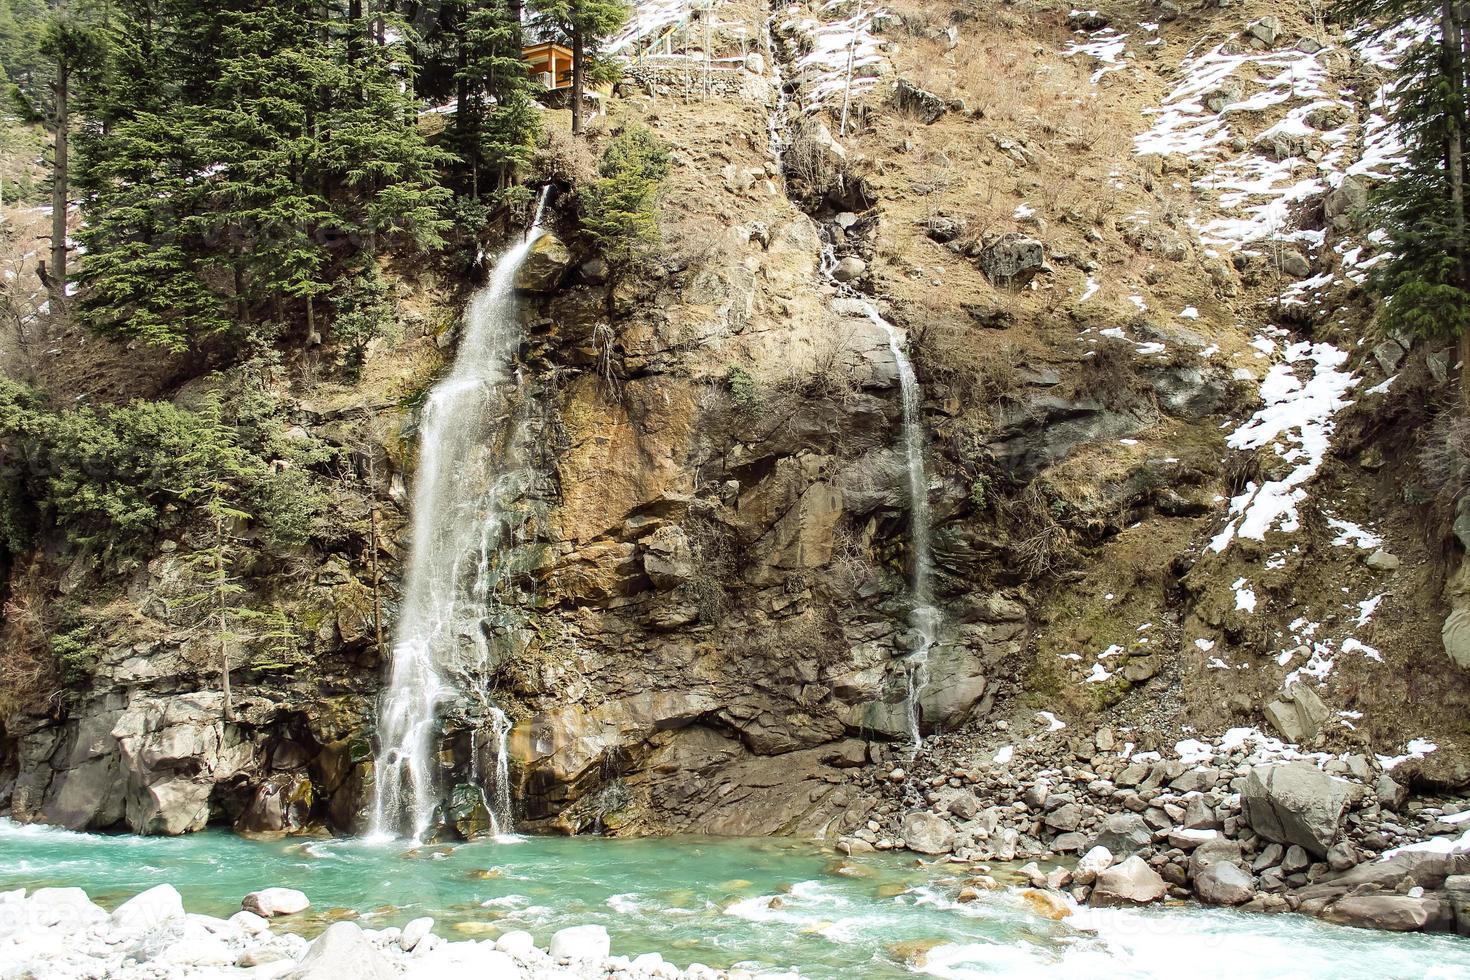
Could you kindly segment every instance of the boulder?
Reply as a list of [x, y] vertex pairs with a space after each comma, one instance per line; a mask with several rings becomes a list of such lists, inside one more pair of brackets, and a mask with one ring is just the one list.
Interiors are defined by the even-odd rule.
[[833, 269], [832, 276], [838, 283], [850, 283], [862, 277], [867, 270], [867, 265], [862, 259], [855, 256], [847, 256], [840, 260]]
[[1188, 866], [1189, 876], [1197, 879], [1210, 867], [1218, 863], [1229, 863], [1244, 867], [1244, 861], [1240, 844], [1235, 841], [1222, 838], [1217, 838], [1200, 845], [1191, 853]]
[[150, 929], [172, 919], [182, 918], [185, 913], [180, 894], [171, 884], [160, 884], [133, 897], [116, 908], [110, 918], [110, 923], [114, 928], [125, 931]]
[[1311, 265], [1306, 257], [1294, 249], [1287, 248], [1281, 250], [1278, 256], [1278, 268], [1284, 275], [1299, 279], [1308, 278], [1312, 273]]
[[1266, 16], [1248, 24], [1245, 30], [1245, 38], [1251, 46], [1257, 48], [1270, 48], [1275, 44], [1281, 28], [1279, 19], [1274, 16]]
[[253, 892], [245, 896], [241, 904], [242, 909], [265, 918], [299, 913], [310, 906], [310, 902], [305, 894], [298, 890], [280, 887], [272, 887]]
[[1058, 921], [1072, 915], [1073, 909], [1062, 896], [1055, 892], [1035, 888], [1022, 891], [1020, 896], [1029, 908], [1036, 914], [1044, 918]]
[[983, 248], [979, 256], [979, 265], [992, 284], [1018, 287], [1026, 285], [1045, 268], [1045, 249], [1043, 243], [1033, 238], [1013, 233], [1004, 236]]
[[1470, 935], [1470, 875], [1452, 875], [1447, 877], [1444, 883], [1444, 889], [1454, 915], [1456, 932], [1463, 936]]
[[431, 934], [435, 921], [432, 917], [419, 917], [406, 924], [400, 934], [398, 942], [400, 948], [406, 952], [412, 952], [426, 936]]
[[40, 927], [82, 928], [107, 920], [108, 914], [90, 900], [83, 889], [78, 887], [48, 887], [35, 890], [25, 901], [25, 910], [29, 921]]
[[585, 925], [560, 929], [554, 934], [548, 951], [553, 959], [586, 960], [600, 961], [610, 956], [610, 938], [605, 928], [597, 925]]
[[1131, 813], [1118, 813], [1107, 816], [1094, 840], [1094, 846], [1105, 848], [1115, 856], [1128, 856], [1152, 844], [1153, 834], [1141, 816]]
[[1342, 898], [1326, 909], [1322, 917], [1334, 923], [1362, 928], [1392, 931], [1420, 931], [1438, 915], [1440, 899], [1433, 896], [1412, 897], [1405, 895], [1359, 895]]
[[1288, 685], [1279, 698], [1265, 707], [1266, 720], [1289, 742], [1304, 743], [1315, 737], [1330, 718], [1331, 712], [1312, 688], [1305, 684], [1297, 682]]
[[1339, 185], [1324, 197], [1324, 214], [1333, 225], [1341, 230], [1347, 230], [1368, 204], [1370, 185], [1367, 177], [1360, 175], [1350, 175], [1345, 177]]
[[1123, 906], [1149, 904], [1162, 898], [1167, 894], [1168, 887], [1163, 878], [1138, 855], [1132, 855], [1122, 862], [1099, 873], [1090, 898], [1091, 904], [1099, 906]]
[[1250, 875], [1233, 863], [1226, 861], [1218, 861], [1205, 867], [1194, 882], [1195, 893], [1204, 904], [1222, 906], [1234, 906], [1243, 904], [1255, 897], [1255, 887]]
[[901, 824], [900, 833], [909, 849], [918, 853], [933, 855], [947, 853], [953, 849], [955, 830], [948, 821], [928, 811], [917, 811], [906, 815]]
[[1377, 549], [1364, 560], [1367, 567], [1376, 571], [1389, 572], [1397, 570], [1401, 563], [1399, 558], [1385, 549]]
[[684, 531], [675, 525], [666, 525], [657, 529], [644, 544], [643, 562], [645, 571], [658, 589], [672, 589], [693, 579], [695, 572], [692, 547]]
[[572, 256], [566, 245], [555, 234], [547, 233], [536, 241], [517, 273], [515, 281], [516, 288], [526, 292], [545, 293], [555, 292], [573, 266]]
[[898, 79], [895, 84], [895, 101], [899, 108], [914, 115], [926, 124], [934, 124], [948, 112], [948, 102], [939, 96], [903, 79]]
[[1114, 858], [1108, 848], [1100, 846], [1094, 846], [1079, 860], [1077, 867], [1079, 872], [1096, 874], [1108, 869], [1112, 865]]
[[1350, 787], [1347, 782], [1327, 775], [1308, 763], [1295, 762], [1286, 764], [1260, 765], [1253, 767], [1245, 779], [1241, 794], [1244, 820], [1255, 832], [1268, 840], [1299, 845], [1318, 858], [1325, 858], [1328, 850], [1337, 838]]
[[285, 980], [394, 980], [396, 972], [381, 954], [377, 951], [359, 926], [353, 922], [335, 922], [311, 943], [295, 970], [286, 975]]
[[300, 833], [307, 829], [314, 800], [313, 784], [308, 775], [300, 772], [279, 772], [270, 776], [257, 786], [247, 807], [236, 820], [234, 827], [237, 833]]

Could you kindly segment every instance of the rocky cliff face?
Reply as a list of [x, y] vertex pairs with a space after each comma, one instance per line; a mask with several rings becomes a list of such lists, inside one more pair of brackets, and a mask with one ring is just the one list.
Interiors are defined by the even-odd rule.
[[[1454, 358], [1404, 339], [1375, 337], [1360, 283], [1375, 246], [1354, 207], [1391, 153], [1372, 114], [1377, 53], [1293, 10], [1131, 5], [1085, 15], [1039, 6], [805, 4], [778, 8], [729, 0], [713, 6], [712, 57], [641, 58], [606, 98], [602, 132], [644, 123], [670, 144], [675, 167], [661, 203], [664, 248], [632, 272], [612, 276], [564, 218], [522, 277], [527, 334], [516, 401], [534, 421], [537, 477], [484, 634], [495, 655], [476, 678], [514, 720], [508, 748], [523, 826], [570, 831], [838, 834], [859, 826], [878, 801], [866, 769], [904, 749], [909, 688], [898, 660], [917, 646], [905, 586], [911, 555], [896, 366], [885, 335], [853, 299], [867, 295], [907, 335], [922, 382], [941, 627], [916, 697], [924, 730], [993, 738], [997, 721], [1030, 726], [1039, 708], [1070, 718], [1104, 717], [1142, 751], [1184, 730], [1273, 725], [1292, 742], [1395, 754], [1408, 738], [1431, 738], [1453, 759], [1470, 702], [1460, 641], [1459, 543], [1421, 533], [1427, 490], [1406, 432], [1438, 430], [1428, 405]], [[372, 604], [372, 548], [383, 568], [383, 630], [391, 637], [418, 392], [439, 367], [461, 291], [404, 279], [405, 339], [373, 350], [359, 385], [320, 383], [307, 357], [279, 381], [304, 429], [350, 451], [338, 534], [284, 567], [258, 569], [251, 585], [309, 627], [297, 662], [244, 664], [233, 720], [223, 720], [209, 649], [160, 604], [186, 540], [122, 579], [53, 553], [32, 585], [49, 601], [79, 587], [107, 650], [52, 703], [4, 722], [10, 809], [19, 818], [177, 834], [223, 818], [249, 830], [356, 829], [371, 776], [373, 702], [384, 666]], [[450, 713], [443, 759], [447, 783], [467, 780], [479, 717], [473, 704]], [[475, 798], [460, 796], [452, 818], [463, 831], [480, 825]]]

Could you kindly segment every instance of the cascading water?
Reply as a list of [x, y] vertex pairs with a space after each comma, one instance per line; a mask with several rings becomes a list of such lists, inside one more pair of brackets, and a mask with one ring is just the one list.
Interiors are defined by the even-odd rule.
[[[496, 438], [512, 364], [522, 339], [514, 283], [520, 268], [544, 232], [541, 224], [551, 188], [542, 191], [528, 235], [499, 259], [487, 284], [474, 295], [467, 309], [457, 358], [450, 374], [433, 387], [424, 406], [420, 430], [418, 470], [412, 502], [412, 542], [394, 648], [390, 682], [381, 704], [371, 832], [374, 837], [406, 833], [419, 840], [431, 829], [440, 799], [435, 773], [439, 707], [457, 692], [449, 665], [458, 653], [485, 648], [482, 623], [494, 568], [506, 539], [506, 504], [532, 477], [520, 458], [524, 432]], [[504, 714], [495, 709], [491, 715], [498, 743], [495, 779], [490, 802], [503, 794], [505, 806], [489, 806], [500, 833], [511, 830]], [[511, 429], [523, 429], [522, 418]]]
[[935, 641], [940, 623], [940, 613], [933, 603], [932, 519], [928, 496], [928, 483], [924, 462], [923, 393], [899, 330], [882, 316], [871, 302], [837, 280], [833, 273], [836, 263], [835, 250], [830, 245], [824, 250], [823, 274], [843, 295], [856, 301], [867, 318], [884, 332], [896, 366], [901, 396], [902, 417], [899, 442], [904, 455], [910, 501], [909, 522], [912, 567], [910, 583], [910, 625], [916, 636], [914, 648], [903, 660], [905, 688], [904, 713], [913, 751], [922, 747], [920, 695], [928, 680], [929, 653]]

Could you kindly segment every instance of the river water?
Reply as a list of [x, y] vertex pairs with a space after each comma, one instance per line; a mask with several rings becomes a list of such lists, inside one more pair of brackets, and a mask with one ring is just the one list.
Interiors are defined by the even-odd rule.
[[874, 855], [848, 860], [808, 843], [788, 840], [529, 838], [418, 848], [359, 840], [288, 840], [258, 843], [215, 830], [178, 839], [79, 834], [0, 821], [0, 888], [78, 885], [107, 907], [162, 881], [176, 885], [191, 911], [227, 916], [250, 890], [277, 884], [302, 889], [314, 906], [290, 927], [312, 936], [334, 918], [353, 917], [367, 929], [401, 925], [419, 915], [433, 915], [440, 934], [452, 938], [492, 938], [510, 929], [526, 929], [543, 944], [562, 926], [595, 922], [608, 927], [616, 954], [658, 952], [683, 967], [695, 961], [723, 969], [739, 964], [755, 971], [795, 970], [816, 980], [915, 976], [982, 977], [1337, 978], [1470, 977], [1470, 941], [1448, 936], [1398, 935], [1333, 927], [1301, 916], [1249, 914], [1184, 905], [1135, 911], [1081, 910], [1060, 923], [1031, 914], [1015, 889], [993, 892], [965, 906], [953, 901], [964, 882], [964, 869], [917, 867], [913, 855]]

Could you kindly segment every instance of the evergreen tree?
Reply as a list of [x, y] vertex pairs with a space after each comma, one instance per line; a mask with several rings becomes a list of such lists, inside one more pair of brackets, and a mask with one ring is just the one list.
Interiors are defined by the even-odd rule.
[[626, 263], [658, 241], [657, 198], [662, 181], [667, 177], [670, 164], [667, 150], [649, 129], [640, 127], [624, 131], [610, 141], [599, 164], [599, 178], [577, 192], [582, 227], [608, 259], [616, 263]]
[[471, 197], [480, 197], [481, 172], [489, 160], [494, 168], [497, 187], [504, 187], [515, 172], [529, 163], [540, 129], [540, 113], [534, 101], [534, 86], [522, 56], [522, 28], [519, 11], [498, 0], [462, 0], [465, 7], [460, 43], [464, 47], [457, 74], [463, 82], [466, 101], [457, 108], [456, 126], [460, 136], [459, 152], [467, 167]]
[[1402, 53], [1392, 91], [1391, 117], [1407, 147], [1407, 162], [1374, 193], [1370, 208], [1373, 219], [1390, 234], [1392, 255], [1374, 270], [1369, 284], [1383, 297], [1379, 318], [1387, 328], [1422, 336], [1460, 340], [1462, 364], [1461, 397], [1470, 405], [1470, 278], [1470, 220], [1465, 193], [1467, 172], [1466, 135], [1470, 127], [1470, 77], [1467, 72], [1465, 7], [1450, 0], [1349, 0], [1341, 9], [1347, 16], [1379, 24], [1384, 32], [1414, 18], [1433, 25], [1424, 37]]
[[539, 21], [543, 29], [553, 37], [569, 43], [574, 56], [572, 93], [573, 133], [582, 132], [586, 78], [592, 61], [597, 58], [603, 45], [627, 22], [631, 10], [623, 0], [549, 0], [537, 5]]

